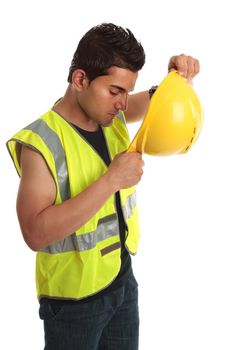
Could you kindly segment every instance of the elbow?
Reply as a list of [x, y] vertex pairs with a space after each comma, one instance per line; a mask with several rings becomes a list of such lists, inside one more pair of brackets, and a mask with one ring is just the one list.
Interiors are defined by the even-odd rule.
[[23, 234], [24, 240], [27, 245], [32, 251], [36, 252], [40, 250], [42, 248], [39, 243], [36, 239], [32, 239], [31, 237], [29, 238], [23, 231]]
[[46, 222], [41, 215], [37, 214], [32, 214], [30, 215], [19, 210], [17, 211], [19, 223], [23, 238], [28, 247], [33, 251], [36, 252], [40, 250], [48, 245], [48, 236], [49, 236], [48, 232], [48, 228], [46, 224]]
[[28, 229], [22, 229], [21, 227], [21, 229], [23, 236], [24, 240], [27, 245], [32, 251], [36, 252], [40, 250], [45, 247], [45, 243], [44, 245], [40, 236], [42, 235], [38, 235], [38, 233]]
[[32, 242], [25, 240], [25, 241], [27, 245], [32, 251], [37, 252], [41, 249], [40, 248], [39, 245], [34, 242]]
[[23, 237], [24, 240], [27, 245], [32, 251], [36, 252], [40, 250], [48, 245], [46, 232], [46, 228], [43, 222], [42, 221], [38, 221], [38, 218], [34, 216], [34, 217], [30, 218], [30, 220], [24, 220], [20, 217], [19, 216], [19, 221], [20, 227]]

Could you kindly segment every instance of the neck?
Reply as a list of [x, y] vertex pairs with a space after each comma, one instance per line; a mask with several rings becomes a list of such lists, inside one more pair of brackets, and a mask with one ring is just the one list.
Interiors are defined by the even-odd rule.
[[70, 83], [64, 95], [53, 107], [53, 111], [57, 112], [63, 116], [66, 120], [75, 125], [76, 125], [81, 128], [88, 131], [95, 131], [99, 129], [99, 125], [97, 124], [89, 118], [83, 110], [78, 102], [76, 92], [72, 87]]

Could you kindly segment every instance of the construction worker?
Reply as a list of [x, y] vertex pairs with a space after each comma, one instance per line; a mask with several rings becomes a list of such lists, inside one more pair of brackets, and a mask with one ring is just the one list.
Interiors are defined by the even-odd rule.
[[[74, 54], [68, 77], [68, 86], [64, 96], [55, 103], [53, 107], [42, 116], [14, 135], [7, 144], [20, 178], [20, 183], [17, 200], [17, 213], [24, 240], [31, 249], [37, 252], [36, 267], [36, 279], [37, 293], [40, 304], [40, 317], [44, 320], [45, 342], [45, 350], [66, 350], [73, 349], [86, 350], [107, 349], [138, 350], [139, 326], [138, 299], [138, 285], [132, 270], [130, 255], [136, 254], [138, 243], [139, 233], [135, 186], [141, 180], [144, 164], [141, 154], [136, 152], [128, 153], [129, 139], [126, 123], [141, 120], [146, 113], [153, 88], [136, 94], [130, 94], [134, 89], [138, 74], [145, 61], [145, 54], [141, 43], [137, 41], [131, 31], [110, 23], [104, 23], [90, 29], [81, 39]], [[171, 57], [167, 70], [177, 69], [179, 73], [191, 81], [199, 70], [199, 62], [190, 56], [180, 55]]]

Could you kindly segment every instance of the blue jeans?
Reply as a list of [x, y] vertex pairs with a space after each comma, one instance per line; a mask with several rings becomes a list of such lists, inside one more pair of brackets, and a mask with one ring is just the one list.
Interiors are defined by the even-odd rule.
[[41, 304], [39, 312], [40, 318], [44, 320], [45, 340], [45, 346], [44, 350], [138, 350], [139, 326], [138, 297], [138, 284], [133, 274], [131, 274], [126, 284], [118, 289], [93, 301], [81, 304], [67, 304], [55, 312], [48, 302]]

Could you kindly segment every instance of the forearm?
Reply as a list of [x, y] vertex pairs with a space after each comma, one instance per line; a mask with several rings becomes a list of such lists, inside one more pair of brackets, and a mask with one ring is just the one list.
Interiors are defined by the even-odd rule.
[[33, 226], [30, 233], [31, 237], [31, 242], [27, 242], [33, 250], [37, 250], [55, 242], [63, 239], [71, 234], [82, 226], [91, 219], [107, 200], [115, 191], [110, 181], [107, 173], [89, 187], [78, 195], [60, 204], [50, 206], [39, 213], [33, 221]]
[[141, 120], [145, 117], [147, 110], [148, 109], [150, 100], [148, 91], [143, 91], [138, 93], [130, 95], [129, 98], [128, 110], [125, 113], [127, 122], [136, 122]]

